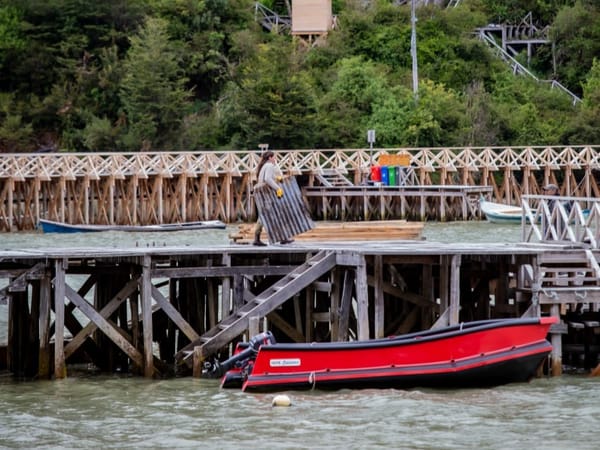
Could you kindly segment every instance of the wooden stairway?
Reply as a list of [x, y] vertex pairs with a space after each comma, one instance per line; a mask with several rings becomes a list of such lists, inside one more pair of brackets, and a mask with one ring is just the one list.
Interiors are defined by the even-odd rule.
[[184, 362], [191, 365], [194, 347], [200, 347], [203, 358], [210, 356], [233, 340], [249, 328], [249, 321], [251, 317], [263, 317], [281, 305], [295, 294], [315, 281], [324, 274], [331, 270], [336, 264], [336, 253], [322, 250], [318, 253], [233, 313], [224, 319], [203, 335], [186, 346], [175, 355], [175, 360], [179, 363]]
[[315, 176], [315, 177], [323, 186], [328, 187], [353, 186], [353, 183], [349, 180], [340, 172], [334, 169], [330, 170], [324, 170], [320, 173]]

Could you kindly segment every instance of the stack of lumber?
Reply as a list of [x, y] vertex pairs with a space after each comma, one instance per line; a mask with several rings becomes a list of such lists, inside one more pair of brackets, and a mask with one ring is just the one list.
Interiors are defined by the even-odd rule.
[[[350, 222], [317, 222], [315, 228], [304, 233], [294, 236], [295, 241], [329, 241], [402, 240], [411, 240], [420, 239], [424, 225], [424, 222], [408, 222], [404, 220], [387, 220], [385, 221]], [[254, 224], [241, 224], [237, 232], [230, 235], [232, 242], [240, 244], [251, 244], [254, 239]], [[261, 239], [265, 242], [269, 241], [264, 230]]]

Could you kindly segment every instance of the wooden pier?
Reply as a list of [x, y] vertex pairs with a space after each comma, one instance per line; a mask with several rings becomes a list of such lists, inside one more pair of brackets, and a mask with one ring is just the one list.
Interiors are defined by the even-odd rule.
[[479, 203], [480, 197], [490, 198], [493, 189], [488, 186], [366, 186], [332, 186], [306, 187], [303, 191], [313, 218], [320, 220], [361, 220], [365, 221], [376, 220], [389, 220], [397, 218], [426, 221], [431, 220], [443, 221], [452, 220], [478, 220], [482, 218]]
[[18, 379], [67, 377], [71, 363], [85, 363], [96, 370], [130, 372], [152, 377], [195, 372], [198, 376], [205, 358], [230, 356], [234, 342], [269, 328], [281, 342], [362, 340], [479, 319], [550, 314], [562, 318], [562, 324], [553, 329], [552, 374], [560, 374], [562, 363], [562, 333], [568, 333], [567, 314], [569, 323], [577, 323], [577, 316], [584, 308], [592, 339], [600, 298], [599, 252], [570, 244], [437, 244], [419, 240], [360, 244], [315, 242], [263, 248], [236, 245], [217, 247], [40, 250], [2, 251], [0, 257], [1, 298], [8, 301], [8, 342], [6, 367]]
[[[41, 218], [68, 223], [138, 225], [219, 219], [227, 223], [255, 221], [256, 213], [252, 192], [260, 151], [204, 151], [200, 152], [104, 153], [0, 154], [0, 231], [33, 230]], [[457, 186], [491, 189], [491, 199], [502, 203], [519, 204], [523, 195], [541, 194], [541, 186], [551, 182], [559, 185], [561, 194], [582, 197], [600, 196], [600, 190], [596, 177], [600, 164], [598, 146], [545, 146], [541, 147], [422, 148], [376, 149], [300, 150], [278, 151], [278, 162], [285, 174], [296, 176], [301, 186], [306, 188], [311, 208], [317, 217], [371, 217], [427, 219], [462, 220], [465, 216], [465, 200], [451, 199]], [[366, 206], [347, 189], [342, 196], [326, 191], [318, 195], [314, 190], [326, 185], [322, 180], [333, 172], [355, 187], [362, 185], [372, 165], [395, 155], [409, 155], [409, 166], [417, 186], [438, 186], [445, 203], [433, 192], [422, 191], [423, 201], [399, 184], [379, 193], [368, 191], [370, 200]], [[467, 216], [473, 215], [467, 205]]]

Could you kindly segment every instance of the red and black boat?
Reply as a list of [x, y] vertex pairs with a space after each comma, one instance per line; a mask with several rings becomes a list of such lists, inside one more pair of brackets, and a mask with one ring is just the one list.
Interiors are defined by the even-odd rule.
[[277, 343], [270, 332], [263, 333], [238, 346], [236, 353], [228, 360], [209, 368], [215, 374], [223, 374], [222, 387], [240, 387], [245, 391], [276, 391], [294, 389], [389, 388], [434, 387], [481, 387], [528, 381], [552, 349], [546, 338], [550, 326], [558, 320], [553, 317], [519, 319], [498, 319], [470, 322], [438, 329], [367, 341], [333, 342], [302, 344]]

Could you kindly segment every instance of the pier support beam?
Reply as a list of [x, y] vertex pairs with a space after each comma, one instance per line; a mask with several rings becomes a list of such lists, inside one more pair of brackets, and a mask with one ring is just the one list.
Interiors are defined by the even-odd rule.
[[54, 298], [55, 324], [55, 330], [54, 375], [56, 379], [66, 378], [67, 374], [66, 367], [64, 348], [65, 309], [66, 288], [65, 283], [66, 270], [68, 263], [66, 259], [57, 259], [55, 263]]
[[151, 272], [151, 257], [148, 255], [144, 255], [141, 281], [142, 283], [141, 290], [143, 329], [144, 359], [144, 376], [149, 378], [153, 376], [154, 372], [153, 355], [153, 340], [152, 317], [152, 295]]
[[449, 325], [455, 325], [459, 323], [460, 299], [460, 275], [461, 255], [452, 255], [451, 260], [450, 287]]
[[368, 306], [368, 292], [367, 269], [366, 262], [364, 256], [360, 256], [360, 262], [356, 268], [356, 288], [357, 310], [357, 334], [358, 340], [368, 340], [370, 336]]
[[39, 319], [39, 350], [38, 377], [41, 379], [50, 378], [50, 324], [51, 302], [51, 297], [52, 293], [50, 276], [46, 272], [40, 282], [40, 296]]
[[[552, 333], [551, 336], [552, 351], [551, 352], [551, 376], [558, 376], [562, 375], [562, 335], [557, 333]], [[551, 305], [551, 316], [556, 317], [560, 320], [560, 305]]]

